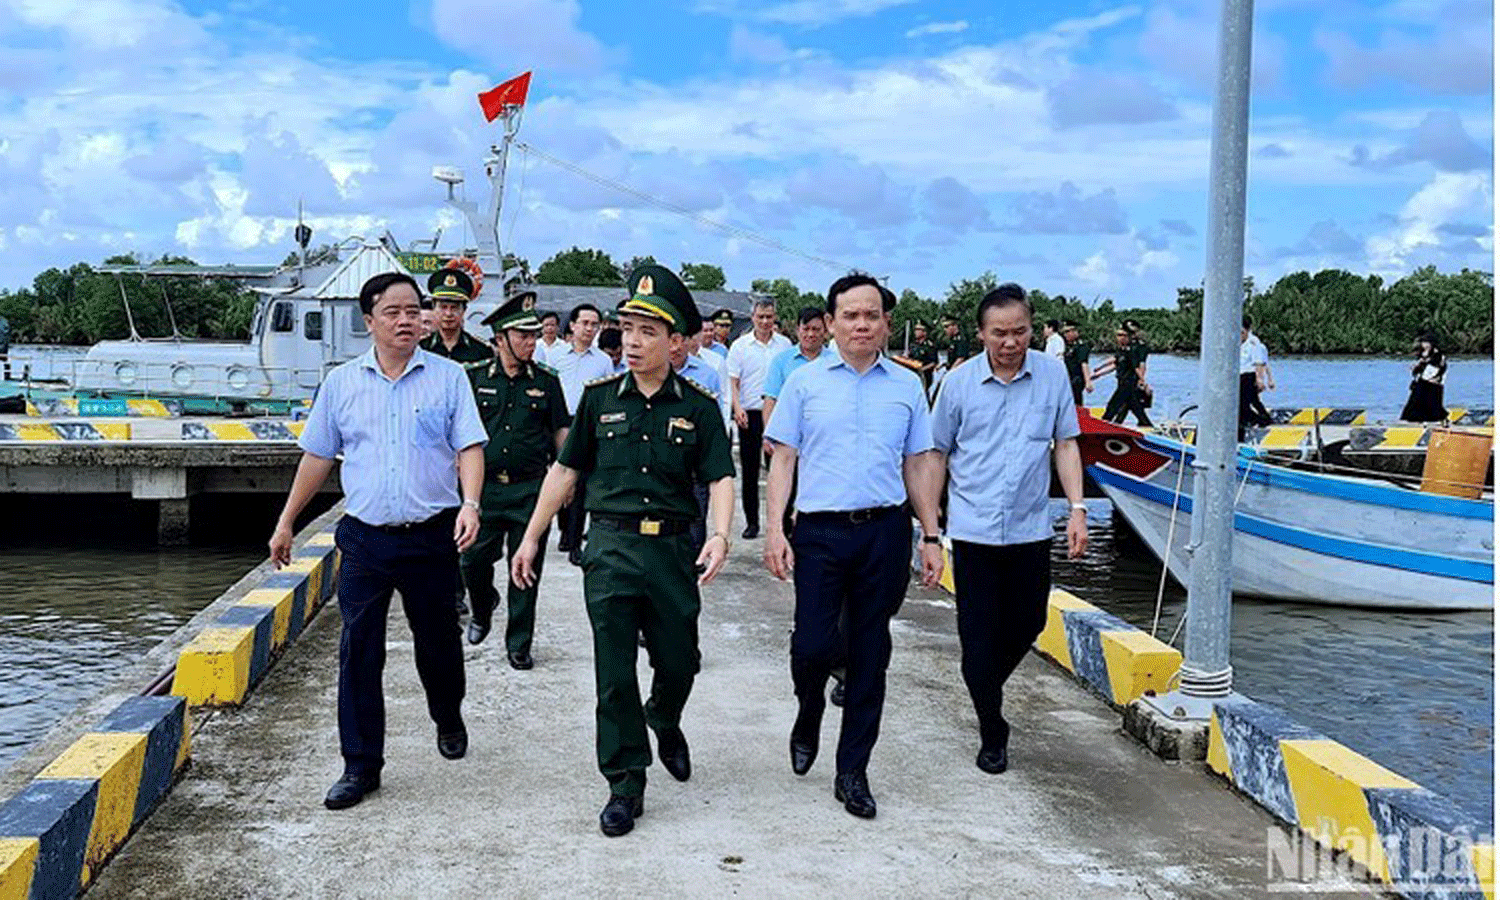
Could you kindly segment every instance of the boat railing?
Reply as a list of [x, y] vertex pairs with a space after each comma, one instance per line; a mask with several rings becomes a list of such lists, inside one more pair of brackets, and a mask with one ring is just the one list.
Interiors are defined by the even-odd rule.
[[[167, 401], [180, 401], [189, 397], [217, 403], [232, 411], [273, 413], [265, 405], [298, 405], [312, 397], [332, 364], [315, 367], [268, 366], [242, 362], [193, 361], [187, 360], [164, 362], [127, 359], [108, 360], [81, 358], [54, 363], [54, 373], [79, 395], [116, 396]], [[22, 393], [30, 396], [32, 388], [47, 389], [46, 385], [30, 381], [22, 383]]]

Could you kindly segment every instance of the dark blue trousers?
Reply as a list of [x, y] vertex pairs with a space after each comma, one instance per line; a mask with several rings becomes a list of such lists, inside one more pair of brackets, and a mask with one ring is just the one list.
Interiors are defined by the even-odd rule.
[[846, 671], [845, 696], [836, 761], [838, 773], [864, 771], [878, 737], [885, 694], [885, 677], [892, 649], [888, 622], [902, 604], [910, 578], [912, 549], [910, 519], [901, 509], [893, 509], [860, 524], [836, 514], [801, 513], [791, 539], [794, 551], [795, 621], [791, 647], [791, 673], [802, 716], [822, 716], [828, 677], [843, 651]]
[[339, 660], [338, 717], [341, 750], [347, 774], [378, 775], [384, 764], [385, 710], [382, 679], [386, 653], [387, 619], [393, 592], [398, 590], [413, 637], [416, 668], [426, 696], [430, 715], [440, 732], [454, 730], [460, 725], [465, 682], [458, 615], [453, 600], [459, 581], [458, 555], [453, 538], [455, 511], [446, 511], [425, 524], [397, 533], [384, 531], [346, 515], [336, 530], [336, 543], [341, 552], [338, 587], [339, 606], [343, 621]]

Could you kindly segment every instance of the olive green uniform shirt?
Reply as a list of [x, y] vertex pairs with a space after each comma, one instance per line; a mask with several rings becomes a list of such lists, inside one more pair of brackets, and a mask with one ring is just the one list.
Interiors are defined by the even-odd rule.
[[445, 345], [439, 332], [435, 331], [419, 342], [421, 348], [459, 363], [467, 370], [472, 370], [496, 359], [494, 351], [488, 344], [461, 329], [459, 338], [451, 350]]
[[558, 461], [588, 476], [586, 508], [591, 513], [626, 516], [653, 516], [688, 521], [696, 518], [700, 512], [693, 491], [694, 480], [707, 484], [734, 475], [730, 446], [717, 402], [710, 393], [672, 371], [660, 389], [649, 399], [638, 390], [633, 373], [627, 372], [590, 383], [580, 399], [573, 424]]
[[935, 364], [938, 360], [937, 349], [929, 339], [912, 343], [908, 354], [909, 358], [924, 364]]
[[554, 457], [556, 432], [570, 424], [559, 378], [550, 370], [535, 362], [525, 362], [515, 377], [508, 376], [501, 361], [492, 357], [489, 365], [470, 369], [469, 374], [481, 418], [489, 437], [484, 449], [486, 493], [491, 483], [504, 484], [541, 477]]
[[1067, 372], [1071, 380], [1083, 381], [1084, 371], [1087, 367], [1091, 348], [1086, 341], [1080, 339], [1066, 345], [1063, 359]]

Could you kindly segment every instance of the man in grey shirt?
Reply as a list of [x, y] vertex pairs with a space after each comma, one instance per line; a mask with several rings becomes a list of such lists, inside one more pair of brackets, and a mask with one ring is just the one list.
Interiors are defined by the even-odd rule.
[[1032, 309], [1021, 286], [1006, 282], [984, 296], [977, 310], [977, 325], [983, 351], [947, 373], [934, 408], [933, 440], [950, 473], [947, 533], [951, 539], [962, 673], [978, 718], [981, 740], [976, 765], [988, 774], [1003, 772], [1008, 766], [1009, 725], [1002, 714], [1003, 685], [1045, 626], [1050, 579], [1050, 550], [1054, 528], [1048, 509], [1051, 458], [1071, 507], [1067, 524], [1068, 556], [1079, 557], [1087, 547], [1086, 511], [1082, 497], [1082, 466], [1076, 438], [1080, 431], [1065, 365], [1045, 353], [1028, 349], [1032, 334]]

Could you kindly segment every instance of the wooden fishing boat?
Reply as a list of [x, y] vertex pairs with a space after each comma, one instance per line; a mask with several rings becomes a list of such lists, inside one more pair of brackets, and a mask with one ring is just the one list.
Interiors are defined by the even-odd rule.
[[[1237, 459], [1232, 586], [1236, 594], [1325, 604], [1431, 610], [1493, 609], [1493, 495], [1471, 499], [1428, 493], [1384, 479], [1298, 470], [1243, 445]], [[1162, 434], [1147, 434], [1081, 413], [1080, 446], [1087, 470], [1131, 526], [1181, 583], [1188, 582], [1190, 521], [1193, 501], [1195, 447]]]

